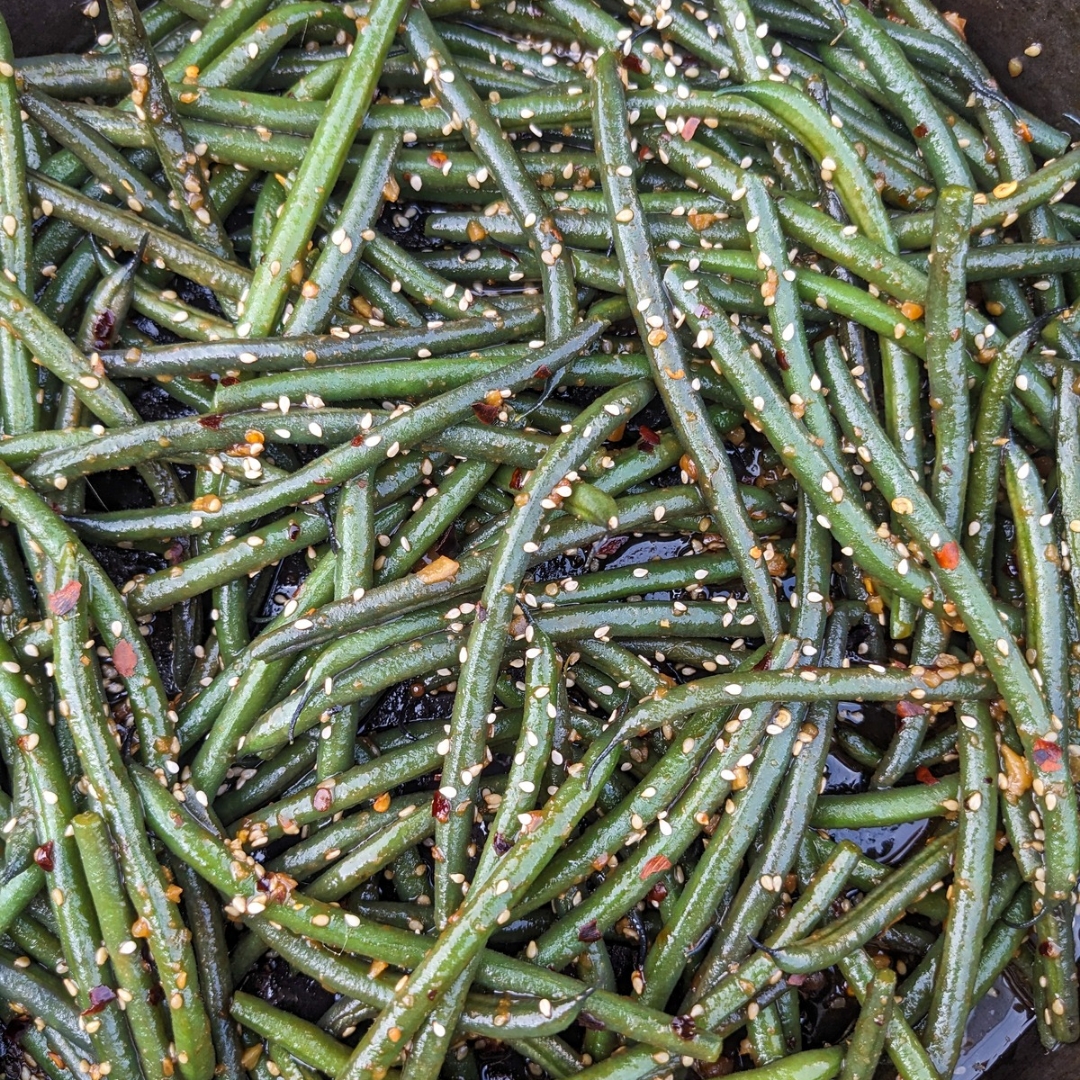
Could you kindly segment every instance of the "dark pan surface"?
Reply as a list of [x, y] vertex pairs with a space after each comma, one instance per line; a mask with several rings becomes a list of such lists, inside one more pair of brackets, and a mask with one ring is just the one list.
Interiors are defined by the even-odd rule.
[[[943, 0], [937, 5], [966, 19], [964, 33], [1009, 96], [1047, 120], [1080, 137], [1080, 4], [1077, 0]], [[970, 1032], [973, 1044], [957, 1072], [957, 1080], [988, 1076], [995, 1080], [1071, 1080], [1080, 1075], [1080, 1043], [1047, 1055], [1010, 992], [1004, 987], [995, 1007], [981, 1010]], [[107, 29], [104, 0], [99, 0], [100, 12], [94, 19], [84, 14], [84, 0], [0, 0], [0, 9], [11, 31], [16, 55], [35, 55], [89, 48], [98, 34]], [[1025, 49], [1037, 43], [1042, 49], [1037, 57], [1025, 56]], [[1015, 76], [1010, 73], [1010, 60], [1019, 61], [1023, 70]]]

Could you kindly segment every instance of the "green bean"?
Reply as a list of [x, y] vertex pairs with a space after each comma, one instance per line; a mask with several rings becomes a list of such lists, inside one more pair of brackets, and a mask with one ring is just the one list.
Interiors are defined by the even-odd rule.
[[[38, 826], [39, 847], [34, 860], [51, 874], [49, 894], [57, 920], [60, 940], [77, 1001], [83, 1011], [96, 1005], [95, 991], [100, 985], [114, 995], [110, 970], [101, 963], [97, 952], [100, 940], [97, 917], [89, 902], [91, 894], [75, 842], [66, 827], [76, 808], [52, 730], [35, 695], [17, 697], [22, 679], [5, 673], [6, 695], [21, 757], [25, 755]], [[107, 1007], [98, 1014], [98, 1022], [87, 1027], [97, 1059], [111, 1062], [118, 1068], [138, 1068], [125, 1019], [116, 1009]]]
[[21, 104], [40, 125], [59, 143], [69, 149], [102, 184], [107, 184], [112, 190], [126, 192], [125, 204], [133, 213], [142, 214], [156, 224], [180, 232], [183, 219], [169, 205], [167, 194], [140, 170], [136, 169], [98, 133], [59, 103], [29, 84], [24, 86], [20, 95]]
[[146, 252], [155, 264], [167, 265], [177, 272], [223, 295], [239, 297], [249, 284], [251, 275], [245, 269], [209, 254], [194, 244], [144, 220], [133, 213], [103, 205], [66, 186], [30, 169], [28, 176], [30, 196], [48, 216], [70, 223], [114, 245], [135, 252], [146, 237]]
[[98, 813], [86, 812], [72, 817], [71, 824], [102, 932], [102, 939], [117, 979], [120, 997], [125, 1003], [125, 1014], [144, 1069], [148, 1073], [165, 1068], [164, 1062], [171, 1057], [168, 1045], [169, 1039], [161, 1009], [152, 1004], [153, 982], [129, 935], [133, 920], [117, 870], [114, 847], [106, 825]]
[[819, 799], [811, 824], [820, 828], [857, 828], [886, 825], [919, 820], [948, 813], [957, 801], [958, 788], [956, 778], [949, 775], [935, 784], [882, 790], [873, 794], [824, 796]]
[[329, 237], [311, 272], [307, 291], [303, 290], [287, 323], [287, 332], [291, 336], [312, 332], [324, 332], [330, 319], [334, 300], [352, 274], [365, 251], [364, 236], [371, 230], [382, 204], [395, 160], [398, 144], [396, 133], [380, 132], [373, 137], [347, 198], [341, 208]]
[[127, 0], [107, 0], [110, 19], [132, 86], [131, 102], [137, 117], [146, 124], [168, 183], [190, 235], [211, 253], [227, 261], [232, 261], [232, 247], [207, 188], [207, 179], [183, 127], [176, 116], [169, 88], [148, 38], [137, 6]]
[[[0, 268], [15, 286], [24, 292], [32, 288], [31, 268], [32, 250], [31, 216], [26, 184], [27, 161], [11, 41], [6, 23], [0, 18], [0, 150], [5, 165], [0, 175]], [[0, 406], [0, 416], [6, 434], [12, 435], [34, 430], [38, 427], [39, 411], [34, 393], [36, 378], [29, 351], [19, 343], [16, 331], [6, 326], [0, 330], [0, 373], [5, 389]]]
[[[106, 646], [112, 653], [121, 642], [134, 653], [132, 673], [138, 672], [138, 678], [124, 677], [140, 738], [144, 761], [163, 768], [175, 749], [172, 742], [173, 715], [168, 707], [163, 687], [146, 645], [118, 592], [96, 562], [77, 547], [91, 590], [90, 601], [99, 633]], [[43, 548], [47, 557], [55, 564], [74, 538], [71, 533], [28, 488], [24, 482], [5, 467], [0, 467], [0, 499], [8, 516], [26, 529], [32, 522], [35, 542]]]
[[[922, 490], [909, 484], [888, 443], [865, 408], [861, 395], [844, 393], [851, 385], [850, 376], [839, 370], [826, 372], [834, 392], [845, 397], [843, 424], [857, 423], [861, 433], [855, 440], [870, 449], [868, 467], [892, 504], [902, 498], [903, 521], [915, 540], [937, 555], [938, 573], [952, 584], [950, 597], [1005, 698], [1043, 794], [1039, 795], [1043, 815], [1061, 826], [1048, 828], [1047, 887], [1049, 898], [1068, 893], [1075, 870], [1068, 869], [1080, 844], [1070, 805], [1073, 795], [1070, 785], [1059, 783], [1060, 760], [1052, 751], [1046, 761], [1035, 755], [1036, 746], [1057, 730], [1045, 700], [1026, 665], [1001, 634], [1001, 623], [980, 579]], [[1053, 795], [1048, 807], [1045, 795]]]
[[[773, 443], [784, 448], [788, 466], [804, 485], [819, 514], [832, 525], [844, 546], [851, 546], [863, 567], [903, 596], [919, 603], [931, 587], [923, 573], [882, 541], [861, 510], [846, 498], [828, 460], [790, 415], [788, 405], [769, 380], [755, 373], [753, 358], [745, 351], [734, 330], [726, 320], [708, 318], [700, 320], [692, 310], [687, 317], [699, 334], [699, 340], [716, 355], [715, 364], [742, 394], [753, 419], [768, 432]], [[672, 290], [681, 299], [698, 287], [699, 282], [677, 267], [671, 267], [666, 277], [678, 287]], [[829, 480], [831, 494], [824, 494], [822, 476]]]
[[302, 163], [271, 238], [262, 262], [255, 268], [251, 288], [244, 303], [238, 331], [241, 337], [264, 337], [277, 323], [296, 266], [303, 279], [303, 253], [325, 199], [340, 172], [352, 133], [358, 128], [371, 98], [379, 63], [388, 51], [404, 9], [401, 0], [372, 4], [367, 25], [363, 29], [336, 85], [325, 114], [313, 138], [310, 152]]
[[[85, 769], [93, 776], [97, 799], [112, 831], [130, 837], [120, 852], [126, 887], [147, 936], [170, 1007], [171, 1026], [181, 1075], [199, 1080], [207, 1080], [214, 1068], [214, 1057], [191, 948], [168, 929], [179, 921], [179, 914], [163, 883], [160, 871], [142, 831], [142, 815], [116, 746], [106, 726], [96, 686], [90, 683], [81, 661], [88, 638], [86, 602], [77, 596], [73, 609], [65, 613], [64, 605], [54, 606], [54, 648], [57, 676], [67, 709], [66, 717]], [[75, 546], [69, 545], [59, 554], [58, 577], [72, 594], [82, 591]]]
[[[471, 384], [458, 387], [410, 411], [396, 414], [355, 444], [342, 446], [280, 479], [222, 501], [221, 508], [207, 514], [190, 505], [170, 512], [159, 509], [153, 514], [136, 511], [96, 517], [95, 535], [108, 534], [109, 523], [130, 540], [224, 529], [310, 497], [312, 484], [317, 488], [340, 483], [408, 447], [472, 412], [476, 391]], [[555, 374], [598, 336], [605, 324], [594, 320], [583, 323], [566, 338], [497, 370], [491, 382], [511, 390], [536, 380], [538, 369]], [[83, 517], [74, 519], [86, 532], [95, 518]]]
[[604, 395], [584, 410], [566, 433], [557, 438], [523, 488], [492, 557], [492, 564], [480, 602], [486, 617], [474, 621], [461, 658], [462, 672], [455, 701], [450, 737], [443, 772], [454, 779], [439, 790], [449, 805], [448, 819], [436, 828], [436, 841], [447, 861], [437, 865], [435, 903], [442, 922], [456, 906], [460, 886], [449, 878], [449, 873], [460, 874], [470, 830], [468, 818], [458, 810], [474, 797], [475, 781], [466, 781], [476, 763], [483, 760], [484, 724], [494, 686], [494, 677], [505, 646], [505, 633], [511, 622], [516, 595], [535, 544], [530, 538], [537, 531], [551, 502], [551, 492], [565, 482], [564, 477], [608, 435], [647, 404], [653, 393], [652, 386], [641, 381]]
[[550, 639], [543, 631], [530, 627], [526, 666], [526, 701], [521, 728], [505, 792], [489, 829], [488, 839], [481, 854], [474, 877], [476, 881], [483, 881], [493, 869], [501, 848], [514, 833], [519, 813], [529, 813], [536, 804], [549, 752], [548, 747], [554, 744], [555, 721], [558, 714], [558, 680], [562, 665]]
[[[247, 877], [245, 908], [253, 901], [272, 911], [275, 919], [301, 933], [341, 949], [357, 938], [357, 931], [375, 946], [376, 953], [392, 962], [398, 957], [410, 967], [423, 957], [426, 947], [409, 931], [396, 931], [363, 921], [359, 916], [310, 901], [300, 902], [300, 894], [293, 889], [289, 904], [274, 898], [286, 884], [270, 876], [268, 893], [257, 888], [254, 877]], [[229, 851], [178, 806], [168, 792], [145, 773], [135, 770], [133, 776], [155, 829], [171, 848], [174, 844], [189, 862], [194, 862], [200, 873], [231, 895], [240, 884], [232, 873], [233, 859]], [[640, 1007], [624, 998], [597, 991], [589, 1000], [589, 1011], [614, 1028], [650, 1045], [680, 1053], [692, 1045], [670, 1029], [670, 1017]], [[533, 994], [542, 988], [557, 997], [578, 993], [581, 983], [489, 951], [483, 954], [477, 980], [502, 992]], [[704, 1060], [719, 1054], [719, 1040], [699, 1032], [692, 1044], [695, 1055]]]
[[1054, 719], [1064, 723], [1068, 709], [1067, 701], [1068, 685], [1066, 645], [1067, 637], [1064, 604], [1055, 536], [1049, 525], [1052, 518], [1034, 465], [1021, 448], [1011, 442], [1004, 450], [1005, 483], [1015, 528], [1020, 570], [1028, 601], [1025, 612], [1025, 637], [1029, 662], [1038, 674], [1038, 681]]
[[663, 1003], [669, 996], [685, 965], [685, 958], [714, 915], [710, 903], [733, 877], [748, 848], [765, 809], [775, 797], [798, 737], [803, 734], [801, 726], [778, 713], [771, 725], [781, 729], [761, 750], [752, 768], [749, 785], [731, 800], [703, 856], [697, 863], [646, 959], [642, 1000], [655, 1005]]
[[967, 290], [964, 268], [969, 238], [972, 203], [970, 190], [944, 186], [940, 192], [935, 213], [935, 226], [925, 314], [927, 349], [926, 357], [930, 386], [935, 458], [928, 488], [944, 520], [954, 532], [959, 532], [967, 483], [971, 422], [968, 388], [963, 364], [964, 350], [962, 338], [953, 335], [961, 319]]
[[872, 1075], [884, 1046], [887, 1028], [893, 1012], [896, 974], [890, 967], [877, 972], [867, 987], [857, 1023], [845, 1052], [841, 1080], [865, 1080]]
[[739, 564], [765, 636], [771, 638], [779, 632], [780, 622], [771, 583], [760, 557], [745, 514], [740, 514], [728, 460], [705, 414], [696, 389], [686, 377], [686, 359], [677, 338], [674, 323], [661, 301], [663, 287], [641, 223], [642, 210], [631, 180], [634, 171], [629, 163], [626, 109], [612, 54], [599, 58], [594, 83], [596, 133], [603, 166], [608, 209], [614, 220], [615, 244], [640, 333], [646, 341], [654, 379], [681, 442], [689, 449], [705, 498]]
[[1005, 435], [1009, 409], [1007, 394], [1019, 377], [1021, 359], [1031, 345], [1038, 328], [1033, 326], [1010, 339], [994, 358], [980, 399], [978, 413], [975, 423], [970, 479], [964, 510], [966, 525], [964, 539], [965, 552], [983, 576], [989, 573], [995, 524], [997, 495], [1001, 473], [1000, 439]]
[[[774, 903], [776, 885], [790, 870], [795, 860], [803, 831], [798, 825], [809, 821], [816, 804], [821, 766], [830, 745], [835, 711], [831, 704], [816, 705], [807, 710], [797, 737], [798, 754], [788, 771], [776, 800], [769, 837], [755, 857], [746, 878], [722, 919], [721, 932], [694, 974], [691, 984], [691, 994], [699, 1001], [714, 986], [729, 963], [742, 957], [748, 941], [759, 933], [768, 910]], [[824, 535], [806, 512], [800, 515], [803, 539], [798, 548], [809, 569], [811, 559], [817, 561], [817, 573], [809, 572], [806, 579], [822, 578], [828, 559]], [[826, 663], [839, 663], [851, 619], [842, 611], [831, 616], [818, 657]], [[815, 606], [808, 602], [799, 609], [805, 611]]]
[[349, 1057], [347, 1048], [313, 1024], [300, 1020], [252, 995], [237, 990], [232, 999], [231, 1014], [237, 1021], [264, 1036], [278, 1041], [299, 1059], [328, 1074], [337, 1075], [346, 1067]]
[[957, 960], [985, 937], [995, 836], [996, 792], [993, 781], [996, 768], [992, 721], [985, 705], [961, 706], [957, 743], [960, 756], [959, 818], [955, 872], [950, 894], [950, 912], [943, 938], [943, 958], [934, 988], [924, 1041], [938, 1071], [945, 1076], [954, 1068], [961, 1049], [961, 1037], [955, 1033], [970, 1011], [975, 980], [973, 966]]
[[772, 959], [781, 969], [790, 973], [807, 973], [818, 970], [847, 956], [869, 940], [881, 925], [886, 924], [923, 891], [940, 880], [948, 866], [956, 838], [954, 832], [947, 832], [931, 841], [922, 851], [912, 857], [883, 884], [874, 890], [850, 912], [803, 943], [772, 951]]

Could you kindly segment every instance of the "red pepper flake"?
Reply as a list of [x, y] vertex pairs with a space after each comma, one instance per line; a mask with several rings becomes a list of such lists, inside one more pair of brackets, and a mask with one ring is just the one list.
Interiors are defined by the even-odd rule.
[[696, 1023], [693, 1017], [688, 1014], [674, 1016], [671, 1022], [671, 1027], [674, 1033], [680, 1038], [688, 1041], [694, 1039], [697, 1033]]
[[943, 19], [963, 40], [967, 41], [965, 30], [967, 19], [963, 18], [960, 14], [954, 11], [946, 11], [941, 13]]
[[639, 437], [638, 448], [644, 452], [651, 453], [654, 447], [660, 444], [661, 440], [661, 436], [650, 428], [644, 425], [639, 425], [638, 432]]
[[220, 386], [225, 387], [236, 384], [241, 380], [236, 376], [225, 376], [220, 379]]
[[98, 314], [94, 319], [91, 327], [92, 347], [97, 350], [103, 350], [109, 347], [113, 340], [117, 321], [115, 312], [107, 309]]
[[513, 490], [520, 490], [524, 487], [525, 481], [527, 475], [526, 471], [518, 467], [514, 467], [511, 477], [510, 486]]
[[1022, 120], [1018, 119], [1015, 124], [1014, 131], [1024, 142], [1029, 143], [1033, 142], [1034, 137], [1028, 125]]
[[1057, 743], [1042, 739], [1036, 739], [1033, 748], [1033, 758], [1037, 767], [1044, 772], [1055, 772], [1060, 771], [1062, 767], [1061, 762], [1062, 752], [1060, 747]]
[[671, 868], [672, 864], [666, 855], [661, 853], [653, 856], [644, 864], [639, 874], [639, 878], [643, 881], [656, 874], [661, 873]]
[[801, 986], [806, 982], [807, 976], [803, 974], [794, 973], [789, 975], [788, 974], [786, 981], [788, 986], [797, 987]]
[[904, 719], [924, 715], [927, 711], [925, 707], [912, 701], [903, 700], [897, 703], [896, 712], [898, 717]]
[[258, 890], [265, 893], [272, 902], [283, 903], [288, 901], [292, 891], [297, 886], [297, 880], [281, 872], [271, 872], [266, 874], [255, 883]]
[[552, 378], [553, 373], [547, 365], [542, 364], [534, 371], [534, 378], [545, 380]]
[[207, 415], [199, 417], [198, 422], [202, 426], [212, 430], [219, 430], [222, 424], [224, 418], [222, 414], [207, 414]]
[[121, 637], [113, 647], [112, 662], [118, 674], [124, 678], [129, 678], [135, 673], [137, 665], [137, 655], [131, 644]]
[[919, 766], [915, 771], [915, 776], [918, 781], [924, 785], [933, 786], [939, 782], [927, 766]]
[[97, 985], [90, 990], [89, 994], [90, 1006], [79, 1015], [85, 1016], [93, 1015], [102, 1011], [108, 1004], [116, 999], [117, 995], [110, 987], [103, 985]]
[[641, 74], [643, 70], [641, 60], [632, 54], [622, 56], [621, 61], [622, 66], [628, 70]]
[[333, 796], [330, 788], [320, 787], [315, 793], [312, 800], [314, 809], [319, 812], [325, 812], [329, 810], [333, 801]]
[[50, 840], [35, 849], [33, 855], [34, 862], [45, 872], [50, 872], [55, 868], [54, 855], [54, 842]]
[[913, 130], [914, 137], [918, 139], [924, 138], [929, 133], [929, 129], [926, 124], [920, 122]]
[[444, 824], [448, 823], [450, 817], [451, 807], [450, 801], [440, 791], [436, 791], [433, 797], [431, 810], [431, 814], [440, 824]]
[[668, 889], [664, 883], [661, 881], [653, 885], [646, 897], [648, 901], [659, 904], [668, 897]]
[[446, 164], [449, 159], [445, 153], [440, 151], [432, 151], [427, 157], [427, 164], [433, 168], [441, 170]]
[[939, 549], [934, 552], [935, 559], [941, 568], [949, 571], [956, 569], [959, 564], [960, 558], [959, 547], [955, 541], [949, 540]]
[[597, 922], [594, 918], [579, 928], [577, 936], [579, 941], [586, 943], [596, 942], [602, 938], [602, 933], [597, 926]]
[[605, 558], [613, 556], [619, 552], [629, 541], [629, 537], [621, 536], [612, 537], [600, 544], [597, 550], [597, 556], [601, 558]]
[[777, 361], [778, 365], [782, 371], [786, 371], [790, 370], [790, 364], [787, 359], [786, 352], [781, 349], [777, 349], [776, 352]]
[[687, 119], [684, 124], [682, 131], [680, 133], [682, 138], [686, 141], [692, 140], [701, 120], [699, 117], [694, 116]]
[[48, 606], [52, 614], [59, 617], [69, 614], [77, 605], [82, 589], [81, 583], [76, 580], [65, 584], [55, 592], [48, 596]]
[[495, 423], [499, 416], [499, 408], [484, 402], [477, 402], [472, 404], [472, 410], [479, 421], [486, 425], [491, 425]]

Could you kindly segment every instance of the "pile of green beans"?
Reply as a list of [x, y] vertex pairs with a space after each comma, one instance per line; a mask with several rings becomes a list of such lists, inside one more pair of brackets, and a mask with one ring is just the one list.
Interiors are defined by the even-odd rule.
[[479, 1080], [493, 1064], [520, 1077], [656, 1080], [745, 1072], [755, 1080], [946, 1080], [963, 1066], [967, 1019], [1004, 976], [1027, 997], [1045, 1047], [1080, 1040], [1074, 925], [1080, 860], [1080, 350], [1080, 212], [1065, 199], [1080, 175], [1070, 134], [1010, 103], [952, 22], [924, 0], [716, 0], [709, 6], [635, 0], [155, 0], [106, 0], [111, 27], [89, 55], [16, 58], [0, 18], [0, 935], [0, 1016], [24, 1076], [257, 1080]]

